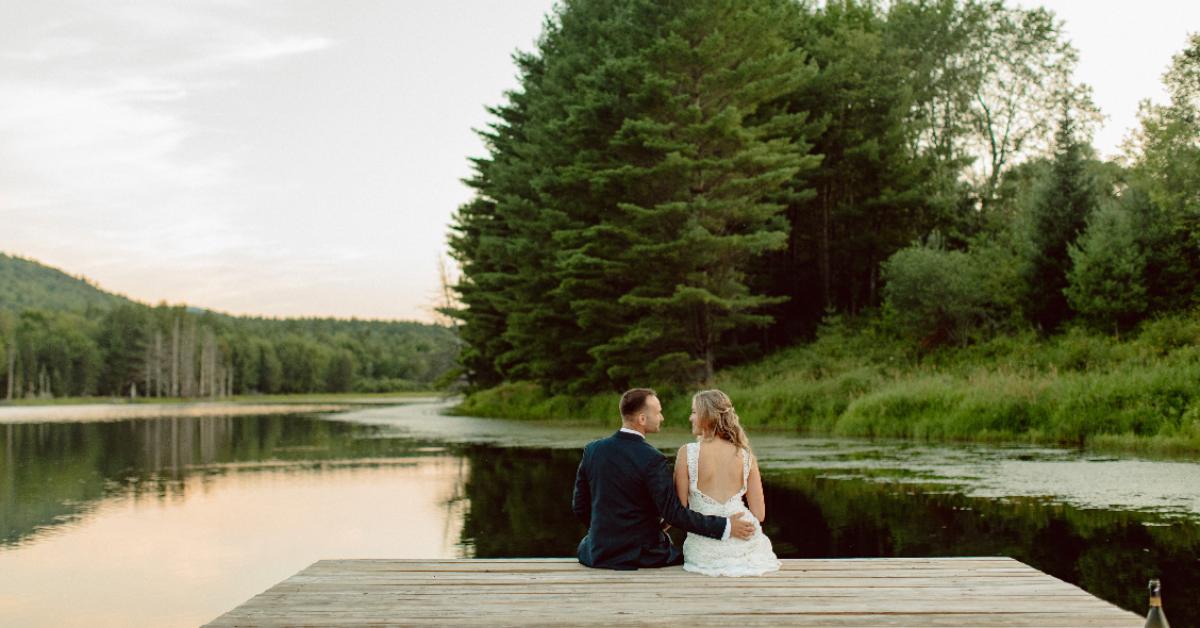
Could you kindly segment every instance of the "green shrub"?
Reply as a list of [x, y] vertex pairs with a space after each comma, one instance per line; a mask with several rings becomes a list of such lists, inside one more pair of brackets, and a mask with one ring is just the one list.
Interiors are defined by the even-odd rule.
[[1167, 316], [1144, 322], [1137, 337], [1137, 342], [1151, 352], [1160, 356], [1164, 356], [1180, 348], [1200, 346], [1200, 318], [1192, 316]]
[[928, 346], [934, 346], [946, 343], [965, 344], [983, 314], [987, 295], [982, 292], [973, 266], [967, 254], [959, 251], [947, 251], [925, 246], [912, 246], [894, 253], [882, 266], [885, 301], [891, 314], [904, 333]]

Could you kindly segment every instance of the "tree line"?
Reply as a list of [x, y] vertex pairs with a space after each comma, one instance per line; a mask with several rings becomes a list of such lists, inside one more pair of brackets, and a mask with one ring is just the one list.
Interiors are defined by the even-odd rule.
[[6, 399], [80, 396], [217, 397], [239, 394], [334, 392], [384, 392], [431, 389], [455, 374], [457, 340], [446, 327], [416, 323], [325, 319], [273, 319], [230, 316], [178, 306], [148, 306], [126, 302], [107, 309], [78, 312], [37, 309], [0, 310], [0, 393]]
[[532, 380], [560, 392], [620, 389], [633, 383], [690, 384], [711, 380], [715, 369], [809, 338], [828, 314], [876, 313], [925, 347], [1033, 326], [1049, 334], [1069, 322], [1120, 331], [1155, 313], [1184, 310], [1195, 304], [1200, 255], [1200, 139], [1197, 111], [1200, 39], [1193, 35], [1163, 78], [1172, 96], [1167, 106], [1147, 102], [1121, 160], [1099, 161], [1087, 138], [1099, 115], [1087, 87], [1072, 79], [1077, 55], [1051, 11], [978, 0], [833, 1], [819, 4], [782, 0], [565, 0], [550, 16], [533, 52], [514, 55], [521, 85], [490, 111], [495, 119], [482, 133], [488, 154], [473, 160], [473, 198], [456, 212], [448, 244], [463, 273], [455, 286], [463, 364], [474, 387], [488, 387], [506, 380]]

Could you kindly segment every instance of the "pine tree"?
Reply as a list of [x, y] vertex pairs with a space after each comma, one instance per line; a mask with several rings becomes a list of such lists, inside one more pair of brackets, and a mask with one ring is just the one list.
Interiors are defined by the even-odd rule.
[[626, 120], [613, 142], [634, 156], [618, 174], [629, 192], [606, 222], [628, 244], [620, 271], [638, 282], [619, 299], [628, 330], [591, 351], [614, 379], [647, 378], [651, 381], [689, 383], [711, 380], [724, 340], [731, 331], [772, 322], [760, 309], [783, 299], [752, 292], [746, 274], [751, 261], [786, 245], [787, 227], [778, 198], [793, 188], [798, 174], [818, 165], [804, 136], [808, 113], [789, 111], [783, 99], [809, 81], [817, 70], [782, 31], [794, 8], [784, 2], [727, 1], [671, 4], [657, 40], [646, 51], [647, 71], [633, 97], [642, 111]]
[[1029, 246], [1023, 272], [1026, 289], [1025, 306], [1027, 318], [1046, 332], [1054, 330], [1070, 316], [1070, 310], [1064, 290], [1067, 286], [1067, 276], [1071, 263], [1068, 248], [1085, 228], [1086, 220], [1096, 207], [1097, 199], [1092, 179], [1087, 170], [1084, 155], [1085, 146], [1077, 139], [1074, 121], [1065, 106], [1055, 137], [1055, 152], [1050, 175], [1040, 191], [1031, 210], [1028, 237]]
[[[774, 201], [793, 185], [798, 170], [816, 166], [801, 132], [805, 114], [788, 112], [779, 100], [816, 71], [779, 31], [791, 3], [769, 0], [708, 3], [578, 0], [563, 4], [539, 41], [538, 54], [518, 56], [523, 88], [493, 111], [498, 120], [485, 135], [490, 156], [475, 161], [476, 175], [469, 182], [478, 194], [457, 213], [450, 245], [463, 270], [458, 290], [465, 363], [476, 386], [508, 379], [532, 379], [553, 386], [620, 387], [637, 377], [658, 376], [691, 380], [711, 375], [721, 336], [730, 330], [771, 320], [752, 311], [772, 300], [748, 290], [746, 262], [782, 244], [786, 224], [776, 218], [781, 206]], [[648, 351], [666, 356], [647, 369]]]
[[1069, 249], [1072, 265], [1068, 275], [1068, 284], [1065, 292], [1070, 306], [1085, 319], [1116, 334], [1136, 321], [1145, 311], [1147, 305], [1144, 275], [1145, 258], [1140, 246], [1132, 217], [1122, 206], [1116, 203], [1105, 203], [1089, 218], [1086, 230]]
[[148, 334], [150, 323], [147, 309], [139, 305], [121, 305], [114, 308], [102, 319], [97, 336], [105, 367], [100, 387], [102, 393], [117, 396], [127, 395], [131, 386], [144, 377], [145, 353], [149, 338]]

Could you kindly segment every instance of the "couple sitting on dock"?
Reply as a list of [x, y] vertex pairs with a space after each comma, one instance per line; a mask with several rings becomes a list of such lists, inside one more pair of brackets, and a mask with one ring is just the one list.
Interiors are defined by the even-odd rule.
[[[690, 421], [697, 441], [680, 447], [672, 475], [666, 457], [644, 439], [647, 433], [658, 432], [663, 419], [661, 403], [653, 390], [641, 388], [625, 392], [619, 402], [623, 425], [616, 434], [586, 445], [574, 485], [573, 510], [589, 530], [577, 548], [579, 561], [586, 566], [622, 570], [682, 565], [685, 570], [715, 576], [750, 576], [778, 570], [780, 565], [760, 525], [765, 516], [765, 504], [758, 466], [729, 397], [719, 390], [702, 391], [693, 397]], [[665, 532], [671, 525], [688, 532], [681, 553]]]

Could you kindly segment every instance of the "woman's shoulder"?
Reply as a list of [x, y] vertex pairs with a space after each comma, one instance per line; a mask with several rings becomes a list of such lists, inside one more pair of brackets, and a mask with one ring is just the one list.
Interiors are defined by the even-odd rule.
[[693, 456], [693, 452], [698, 450], [699, 444], [698, 442], [689, 442], [691, 443], [686, 443], [679, 447], [677, 454], [677, 458], [681, 460], [687, 460]]

